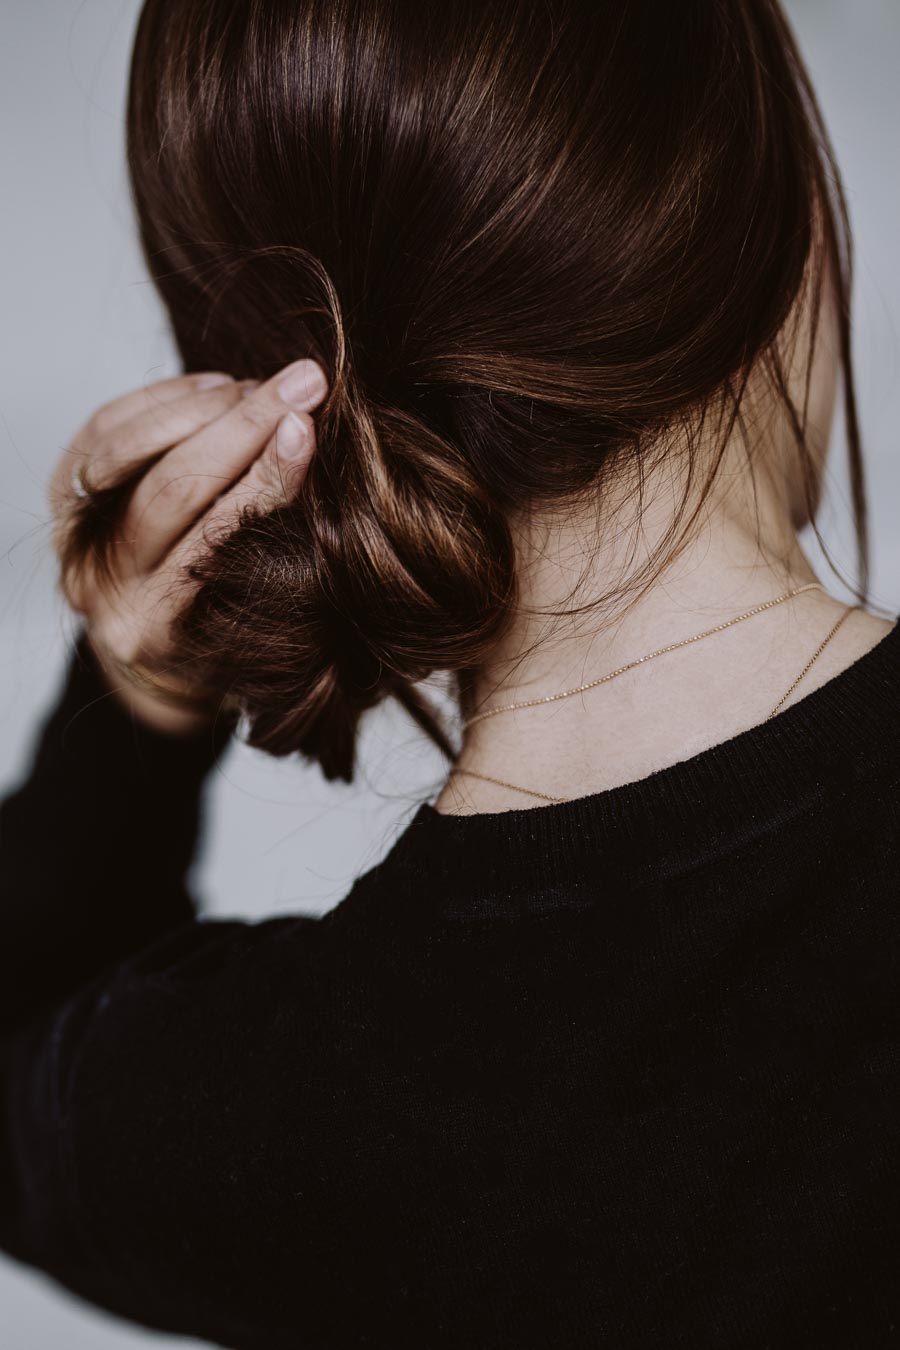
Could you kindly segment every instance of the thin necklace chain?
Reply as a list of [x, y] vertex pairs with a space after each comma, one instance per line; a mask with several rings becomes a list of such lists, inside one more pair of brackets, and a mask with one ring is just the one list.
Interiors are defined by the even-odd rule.
[[[713, 635], [806, 591], [825, 588], [818, 582], [812, 582], [793, 589], [724, 622], [678, 642], [670, 644], [622, 666], [597, 679], [572, 689], [555, 694], [505, 705], [476, 714], [462, 725], [466, 728], [480, 720], [497, 714], [556, 701], [598, 686], [654, 658]], [[764, 720], [768, 721], [775, 717], [804, 678], [841, 626], [860, 605], [854, 605], [845, 610], [782, 697]], [[468, 769], [455, 767], [451, 772], [477, 778], [554, 803], [561, 803], [571, 799], [556, 796], [507, 782], [495, 777]]]
[[642, 656], [594, 680], [571, 689], [550, 695], [500, 706], [476, 714], [463, 723], [463, 727], [467, 728], [479, 721], [505, 712], [557, 701], [596, 687], [625, 673], [641, 664], [684, 646], [704, 639], [808, 590], [816, 588], [822, 589], [821, 583], [813, 582], [791, 590], [726, 621], [678, 642], [673, 643]]

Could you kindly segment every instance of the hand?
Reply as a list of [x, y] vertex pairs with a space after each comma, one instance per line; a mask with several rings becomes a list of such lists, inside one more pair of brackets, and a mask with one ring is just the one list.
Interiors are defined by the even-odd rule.
[[158, 668], [161, 661], [169, 663], [165, 685], [177, 686], [178, 655], [170, 645], [171, 622], [191, 598], [192, 584], [185, 573], [190, 562], [212, 537], [231, 533], [248, 502], [272, 509], [297, 492], [315, 449], [315, 429], [310, 413], [327, 394], [327, 378], [316, 362], [296, 362], [267, 382], [237, 382], [225, 374], [191, 375], [160, 381], [112, 401], [94, 413], [63, 454], [48, 486], [56, 550], [62, 559], [73, 518], [87, 492], [117, 485], [148, 465], [133, 490], [121, 529], [113, 543], [108, 576], [88, 554], [66, 569], [62, 585], [69, 603], [83, 616], [90, 645], [117, 695], [131, 711], [158, 730], [181, 735], [200, 729], [214, 713], [178, 707], [124, 677], [135, 661]]

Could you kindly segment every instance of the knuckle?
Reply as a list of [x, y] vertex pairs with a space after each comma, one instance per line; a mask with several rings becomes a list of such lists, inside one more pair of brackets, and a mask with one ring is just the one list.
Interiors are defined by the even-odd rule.
[[181, 512], [192, 507], [197, 497], [198, 487], [196, 477], [185, 471], [180, 473], [170, 473], [155, 486], [153, 494], [153, 503], [165, 511]]
[[252, 395], [243, 400], [235, 409], [236, 413], [247, 428], [256, 433], [266, 433], [270, 430], [275, 419], [272, 409], [265, 403]]
[[157, 443], [178, 439], [183, 433], [182, 428], [192, 429], [196, 421], [196, 413], [193, 417], [185, 410], [176, 405], [158, 401], [149, 410], [142, 420], [147, 440]]
[[98, 447], [96, 458], [97, 464], [106, 464], [113, 468], [125, 464], [134, 451], [133, 441], [126, 431], [121, 429], [111, 432], [103, 439], [102, 450]]
[[[207, 396], [192, 389], [174, 389], [168, 388], [164, 391], [155, 391], [148, 396], [144, 415], [158, 427], [167, 428], [181, 421], [187, 420], [196, 421], [199, 415], [199, 410]], [[220, 392], [213, 389], [212, 394]]]
[[78, 435], [77, 439], [90, 444], [104, 437], [115, 422], [114, 404], [107, 404], [94, 411], [84, 424]]
[[142, 406], [139, 411], [146, 411], [172, 401], [183, 395], [185, 388], [179, 376], [171, 379], [165, 379], [149, 382], [142, 385], [138, 391]]
[[209, 388], [194, 391], [194, 400], [201, 407], [207, 407], [215, 408], [223, 404], [228, 405], [242, 401], [242, 386], [236, 381], [232, 380], [228, 383], [219, 385]]

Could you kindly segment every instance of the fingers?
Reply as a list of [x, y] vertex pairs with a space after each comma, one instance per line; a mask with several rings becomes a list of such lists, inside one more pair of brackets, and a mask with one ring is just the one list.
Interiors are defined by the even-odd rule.
[[[147, 386], [118, 398], [97, 410], [78, 432], [59, 460], [48, 485], [48, 501], [53, 512], [60, 513], [77, 493], [75, 485], [80, 474], [91, 487], [104, 487], [121, 478], [145, 456], [157, 453], [197, 426], [219, 415], [241, 396], [242, 387], [227, 374], [207, 373], [177, 377]], [[199, 420], [192, 423], [185, 415], [189, 408]]]
[[125, 421], [105, 436], [85, 467], [86, 477], [92, 489], [100, 489], [120, 481], [145, 461], [186, 439], [222, 415], [243, 398], [243, 386], [231, 381], [225, 385], [189, 394], [178, 399], [162, 403]]
[[145, 385], [113, 400], [96, 411], [76, 438], [92, 445], [123, 423], [143, 414], [152, 414], [165, 409], [166, 405], [196, 392], [201, 392], [214, 387], [224, 387], [235, 383], [231, 375], [219, 372], [205, 372], [201, 374], [183, 375]]
[[[221, 416], [179, 442], [150, 469], [134, 490], [122, 530], [128, 545], [123, 567], [133, 574], [151, 571], [216, 500], [243, 476], [266, 446], [273, 459], [269, 463], [246, 481], [257, 488], [275, 460], [275, 431], [281, 421], [290, 408], [300, 415], [300, 426], [308, 425], [312, 437], [312, 421], [307, 414], [321, 403], [327, 392], [327, 380], [319, 365], [306, 359], [293, 364], [243, 398]], [[292, 436], [290, 431], [280, 430], [281, 439]], [[220, 503], [216, 505], [217, 519], [221, 517]], [[246, 484], [239, 489], [246, 498]]]
[[154, 607], [153, 626], [169, 624], [185, 603], [191, 583], [185, 574], [189, 564], [216, 542], [230, 535], [239, 525], [242, 511], [249, 505], [267, 511], [288, 500], [299, 491], [315, 451], [315, 426], [309, 413], [292, 412], [282, 417], [265, 447], [237, 482], [231, 485], [177, 543], [156, 570], [153, 581]]

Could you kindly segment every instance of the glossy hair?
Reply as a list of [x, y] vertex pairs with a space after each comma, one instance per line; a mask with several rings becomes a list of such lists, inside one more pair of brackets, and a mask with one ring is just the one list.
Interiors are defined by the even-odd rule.
[[[300, 355], [320, 361], [332, 386], [316, 421], [319, 448], [297, 497], [271, 513], [248, 510], [238, 531], [214, 544], [192, 571], [201, 588], [178, 625], [177, 646], [203, 682], [235, 697], [246, 714], [249, 742], [279, 756], [299, 749], [329, 776], [352, 780], [359, 714], [393, 694], [452, 757], [446, 735], [415, 684], [435, 671], [455, 671], [464, 712], [475, 671], [509, 622], [518, 594], [509, 515], [541, 504], [602, 501], [608, 476], [641, 468], [678, 439], [696, 456], [697, 428], [715, 418], [724, 452], [752, 369], [764, 369], [775, 395], [789, 403], [780, 337], [807, 287], [815, 314], [826, 264], [835, 280], [861, 596], [868, 582], [865, 502], [850, 353], [850, 236], [839, 178], [813, 92], [782, 10], [775, 0], [541, 0], [146, 0], [134, 45], [128, 112], [129, 167], [146, 258], [169, 314], [184, 367], [266, 378]], [[814, 525], [816, 477], [804, 432], [805, 410], [788, 406]], [[651, 581], [678, 547], [673, 534], [648, 564]]]

